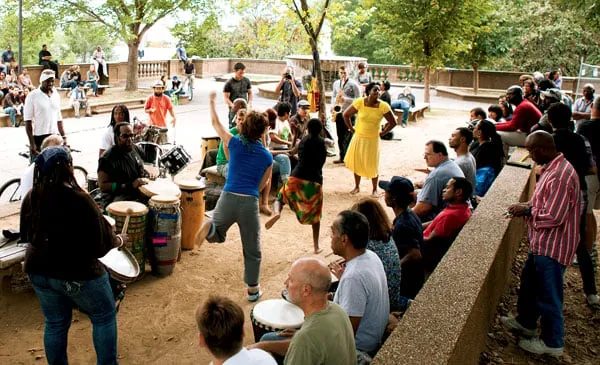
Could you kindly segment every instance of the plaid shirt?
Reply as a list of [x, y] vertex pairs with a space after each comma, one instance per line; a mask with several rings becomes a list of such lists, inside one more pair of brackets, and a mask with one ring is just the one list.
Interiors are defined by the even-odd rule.
[[530, 249], [535, 254], [549, 257], [557, 261], [562, 265], [567, 266], [571, 264], [579, 241], [579, 229], [581, 213], [581, 196], [578, 176], [571, 164], [565, 158], [561, 153], [547, 164], [537, 184], [530, 204], [532, 208], [531, 217], [527, 218]]

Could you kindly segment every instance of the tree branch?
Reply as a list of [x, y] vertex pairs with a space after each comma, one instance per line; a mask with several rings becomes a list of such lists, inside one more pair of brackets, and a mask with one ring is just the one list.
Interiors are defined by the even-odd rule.
[[322, 15], [317, 28], [316, 33], [317, 37], [319, 35], [325, 19], [329, 4], [330, 0], [326, 0], [324, 6], [323, 10]]
[[114, 31], [118, 32], [120, 29], [111, 24], [105, 20], [100, 16], [86, 7], [82, 6], [79, 2], [71, 0], [64, 0], [64, 1], [72, 6], [76, 9], [80, 11], [94, 19], [98, 22], [108, 27]]

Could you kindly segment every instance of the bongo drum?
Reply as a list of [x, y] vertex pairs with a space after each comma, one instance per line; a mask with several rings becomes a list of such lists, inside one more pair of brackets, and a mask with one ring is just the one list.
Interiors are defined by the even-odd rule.
[[106, 208], [108, 215], [116, 220], [115, 228], [117, 232], [121, 232], [128, 210], [131, 209], [130, 219], [127, 232], [129, 239], [124, 245], [134, 256], [139, 266], [140, 273], [144, 274], [145, 270], [146, 252], [145, 248], [146, 232], [146, 217], [148, 212], [148, 208], [144, 204], [131, 201], [120, 201], [109, 204]]
[[182, 145], [172, 147], [168, 152], [167, 152], [160, 157], [160, 162], [166, 167], [170, 174], [174, 176], [182, 170], [188, 165], [191, 160], [191, 156], [186, 152]]
[[111, 278], [119, 282], [124, 284], [133, 282], [140, 274], [140, 267], [136, 259], [130, 251], [125, 246], [120, 248], [113, 248], [104, 256], [99, 259], [100, 262], [105, 265]]
[[204, 195], [205, 184], [202, 183], [196, 180], [185, 180], [178, 183], [181, 193], [181, 209], [182, 213], [181, 236], [181, 247], [185, 250], [190, 250], [194, 248], [195, 240], [195, 236], [202, 224], [204, 217], [205, 208]]
[[208, 136], [206, 137], [202, 137], [201, 148], [201, 160], [205, 160], [204, 159], [206, 155], [209, 150], [218, 149], [220, 141], [220, 137], [216, 136]]
[[156, 195], [163, 195], [174, 196], [178, 198], [181, 196], [181, 192], [178, 186], [174, 182], [169, 179], [165, 178], [160, 178], [139, 187], [140, 192], [146, 196], [146, 197], [150, 198]]
[[259, 303], [251, 310], [250, 315], [253, 327], [255, 342], [259, 342], [261, 337], [268, 332], [281, 331], [287, 329], [299, 329], [304, 321], [304, 313], [299, 307], [283, 299], [272, 299], [266, 300]]
[[149, 216], [150, 238], [149, 242], [152, 246], [150, 252], [150, 260], [152, 267], [152, 273], [157, 276], [167, 276], [172, 274], [180, 253], [181, 245], [181, 229], [180, 202], [178, 197], [165, 195], [156, 195], [151, 197], [149, 202], [150, 212]]
[[168, 143], [168, 128], [160, 128], [158, 131], [158, 135], [155, 142], [156, 143], [159, 145], [163, 145]]

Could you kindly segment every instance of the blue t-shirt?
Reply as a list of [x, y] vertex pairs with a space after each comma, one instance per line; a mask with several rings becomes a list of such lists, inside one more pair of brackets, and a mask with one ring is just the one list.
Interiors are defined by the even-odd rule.
[[235, 136], [230, 139], [228, 146], [230, 159], [229, 160], [229, 170], [227, 179], [223, 190], [228, 192], [253, 196], [258, 197], [259, 193], [258, 188], [263, 175], [265, 171], [273, 162], [273, 158], [270, 152], [264, 147], [260, 141], [246, 142], [241, 141], [239, 136]]
[[432, 211], [421, 221], [425, 222], [432, 220], [446, 205], [443, 200], [442, 196], [443, 190], [446, 186], [449, 180], [454, 177], [465, 177], [463, 172], [454, 161], [448, 160], [437, 166], [434, 170], [430, 172], [425, 181], [423, 187], [419, 193], [417, 198], [417, 202], [425, 202], [431, 204], [433, 207]]

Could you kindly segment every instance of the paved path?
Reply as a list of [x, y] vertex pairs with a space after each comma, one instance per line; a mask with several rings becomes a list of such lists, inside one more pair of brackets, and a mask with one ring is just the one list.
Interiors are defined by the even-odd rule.
[[[184, 146], [193, 159], [199, 159], [201, 137], [216, 134], [210, 124], [210, 118], [208, 108], [208, 94], [210, 90], [222, 90], [223, 83], [214, 81], [210, 79], [196, 79], [195, 98], [191, 103], [176, 107], [177, 122], [176, 135], [170, 131], [170, 139], [176, 138], [176, 143]], [[97, 165], [99, 143], [103, 133], [110, 120], [110, 114], [103, 114], [85, 118], [65, 118], [64, 122], [69, 144], [74, 148], [83, 152], [74, 154], [74, 163], [83, 167], [90, 171], [96, 171]], [[9, 179], [15, 177], [20, 177], [28, 162], [25, 158], [18, 156], [18, 153], [26, 150], [27, 139], [24, 127], [16, 128], [0, 128], [0, 157], [0, 185]], [[460, 110], [467, 111], [476, 106], [488, 106], [483, 104], [437, 97], [432, 89], [432, 102], [433, 108]], [[274, 105], [274, 101], [254, 96], [253, 106], [259, 109], [265, 109]], [[221, 121], [226, 123], [227, 113], [226, 105], [222, 101], [222, 95], [218, 95], [217, 106]], [[148, 119], [142, 108], [131, 111], [131, 117], [136, 116], [143, 120]], [[412, 89], [418, 100], [423, 100], [423, 89]], [[400, 88], [392, 88], [392, 95], [399, 93]], [[468, 113], [464, 113], [466, 121]], [[259, 94], [255, 88], [255, 95]]]

